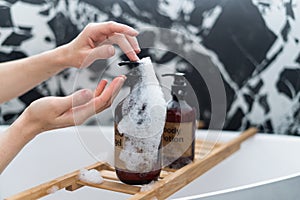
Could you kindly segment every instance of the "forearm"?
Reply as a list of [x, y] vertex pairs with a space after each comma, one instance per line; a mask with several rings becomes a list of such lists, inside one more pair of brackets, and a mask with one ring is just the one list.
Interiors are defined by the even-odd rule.
[[27, 123], [25, 118], [21, 115], [4, 133], [0, 134], [0, 174], [21, 150], [21, 149], [37, 135], [37, 129], [34, 124], [31, 124]]
[[13, 98], [21, 95], [35, 86], [44, 81], [63, 70], [67, 67], [68, 53], [65, 47], [63, 46], [53, 50], [45, 52], [41, 54], [19, 60], [2, 63], [0, 63], [0, 104]]

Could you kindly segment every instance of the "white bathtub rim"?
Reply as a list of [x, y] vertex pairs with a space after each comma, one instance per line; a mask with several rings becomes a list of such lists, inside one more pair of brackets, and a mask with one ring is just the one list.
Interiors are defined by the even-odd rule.
[[299, 177], [300, 179], [300, 172], [299, 172], [289, 175], [271, 179], [259, 182], [249, 184], [236, 187], [222, 190], [216, 191], [211, 192], [198, 195], [194, 195], [190, 196], [177, 198], [171, 200], [194, 200], [202, 198], [211, 197], [216, 195], [220, 195], [238, 191], [260, 187], [266, 185], [283, 181]]

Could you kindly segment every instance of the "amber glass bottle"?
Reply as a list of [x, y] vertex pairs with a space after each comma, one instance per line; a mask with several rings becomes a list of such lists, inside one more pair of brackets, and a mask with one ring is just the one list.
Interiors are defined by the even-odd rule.
[[167, 107], [167, 114], [165, 126], [164, 131], [162, 138], [163, 154], [163, 166], [167, 166], [170, 168], [178, 169], [190, 163], [194, 160], [195, 141], [196, 119], [196, 115], [195, 110], [185, 101], [186, 95], [186, 85], [185, 81], [184, 74], [180, 73], [173, 74], [166, 74], [162, 76], [174, 76], [174, 82], [172, 86], [172, 99], [168, 102]]
[[[161, 161], [160, 150], [158, 149], [154, 152], [147, 152], [148, 148], [144, 148], [147, 144], [151, 138], [143, 138], [135, 137], [133, 133], [120, 132], [118, 128], [119, 123], [124, 117], [128, 111], [124, 110], [124, 102], [132, 101], [132, 99], [128, 99], [128, 95], [116, 106], [115, 111], [114, 121], [115, 141], [115, 167], [116, 173], [119, 179], [124, 183], [134, 185], [147, 184], [154, 180], [157, 180], [160, 174], [161, 168]], [[138, 90], [140, 89], [135, 87], [141, 79], [141, 75], [138, 69], [140, 63], [136, 62], [122, 62], [122, 65], [128, 65], [132, 69], [130, 73], [126, 75], [127, 77], [125, 84], [130, 87], [130, 94], [134, 89]], [[140, 107], [139, 114], [143, 114], [144, 107]], [[137, 95], [140, 91], [135, 91]], [[160, 138], [158, 138], [158, 139], [160, 143]], [[131, 109], [130, 107], [127, 109]], [[139, 123], [143, 123], [142, 121]]]

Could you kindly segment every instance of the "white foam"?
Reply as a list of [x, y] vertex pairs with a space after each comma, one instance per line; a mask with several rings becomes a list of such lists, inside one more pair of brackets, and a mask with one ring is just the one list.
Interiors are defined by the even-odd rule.
[[53, 186], [47, 190], [47, 193], [50, 194], [57, 192], [59, 189], [59, 187], [55, 185]]
[[[152, 190], [155, 183], [155, 181], [153, 181], [148, 184], [143, 185], [140, 190], [140, 192], [146, 192]], [[158, 198], [154, 196], [154, 197], [151, 198], [151, 200], [158, 200]]]
[[160, 166], [157, 165], [158, 157], [158, 150], [160, 142], [160, 137], [153, 137], [145, 139], [131, 137], [127, 137], [124, 147], [120, 154], [119, 158], [126, 164], [126, 168], [129, 170], [139, 172], [147, 172], [152, 171], [156, 166], [156, 171]]
[[139, 62], [144, 63], [137, 67], [137, 68], [141, 74], [141, 81], [135, 85], [128, 97], [124, 101], [122, 109], [123, 114], [123, 118], [118, 125], [118, 129], [120, 132], [135, 136], [136, 137], [143, 137], [145, 138], [159, 134], [161, 134], [163, 130], [165, 122], [166, 108], [166, 104], [163, 93], [160, 86], [153, 68], [151, 61], [149, 57], [144, 58]]
[[149, 191], [153, 189], [153, 185], [155, 184], [155, 181], [153, 181], [148, 184], [143, 185], [140, 190], [142, 192], [144, 192]]
[[88, 183], [99, 184], [100, 184], [104, 181], [98, 170], [94, 169], [89, 170], [85, 169], [81, 169], [78, 177], [79, 179], [80, 180]]
[[126, 165], [126, 169], [141, 172], [147, 172], [151, 171], [157, 162], [158, 156], [158, 150], [165, 123], [166, 111], [166, 104], [163, 93], [158, 81], [150, 58], [149, 57], [141, 59], [141, 64], [135, 69], [140, 71], [141, 77], [140, 81], [133, 87], [131, 92], [127, 98], [124, 101], [122, 109], [123, 118], [118, 125], [118, 131], [125, 134], [126, 137], [124, 146], [119, 157]]

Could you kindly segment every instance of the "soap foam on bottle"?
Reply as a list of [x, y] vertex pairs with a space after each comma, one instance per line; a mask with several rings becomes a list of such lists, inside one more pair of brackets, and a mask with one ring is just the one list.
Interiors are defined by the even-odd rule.
[[159, 155], [158, 151], [165, 123], [166, 113], [166, 102], [160, 86], [155, 74], [153, 66], [149, 57], [140, 60], [141, 64], [137, 67], [141, 75], [141, 79], [132, 90], [128, 97], [124, 102], [122, 109], [123, 116], [124, 116], [118, 125], [118, 131], [121, 133], [125, 133], [126, 137], [124, 147], [120, 154], [119, 158], [126, 164], [126, 168], [129, 170], [141, 172], [147, 172], [153, 170], [153, 166], [157, 161]]

